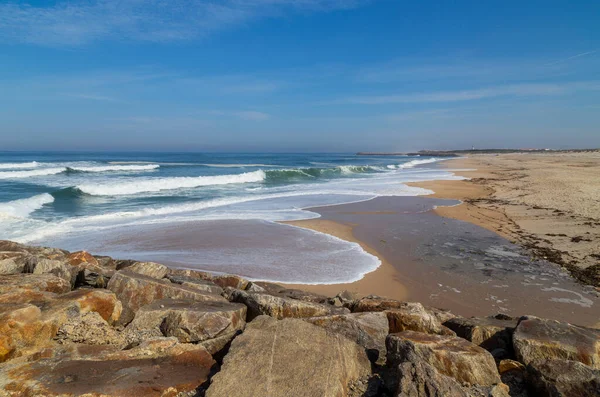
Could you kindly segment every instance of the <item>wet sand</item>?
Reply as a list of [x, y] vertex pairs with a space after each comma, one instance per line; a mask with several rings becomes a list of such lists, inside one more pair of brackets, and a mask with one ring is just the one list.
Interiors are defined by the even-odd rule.
[[478, 169], [474, 172], [455, 172], [471, 179], [466, 181], [436, 181], [408, 184], [436, 191], [431, 197], [455, 198], [465, 201], [463, 205], [451, 208], [440, 208], [435, 211], [441, 216], [468, 221], [493, 231], [527, 248], [532, 255], [538, 258], [546, 258], [566, 268], [580, 281], [600, 288], [600, 152], [583, 153], [537, 154], [502, 155], [498, 156], [483, 155], [443, 162], [441, 165], [450, 168], [465, 168]]
[[365, 202], [310, 209], [322, 215], [316, 220], [291, 222], [296, 225], [351, 238], [372, 250], [386, 263], [395, 268], [395, 273], [383, 266], [360, 281], [349, 285], [325, 286], [303, 285], [295, 287], [329, 295], [345, 288], [361, 293], [393, 297], [396, 290], [408, 300], [446, 309], [463, 316], [486, 315], [499, 312], [515, 316], [530, 314], [591, 326], [596, 324], [600, 315], [600, 300], [593, 288], [579, 285], [560, 267], [546, 261], [532, 259], [527, 252], [498, 235], [471, 223], [441, 217], [432, 209], [436, 206], [453, 205], [457, 202], [415, 197], [381, 197]]

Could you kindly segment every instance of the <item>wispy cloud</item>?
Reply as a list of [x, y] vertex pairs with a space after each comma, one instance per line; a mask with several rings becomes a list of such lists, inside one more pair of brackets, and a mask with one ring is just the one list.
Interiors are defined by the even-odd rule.
[[521, 84], [510, 85], [468, 90], [444, 91], [391, 95], [365, 96], [348, 97], [329, 102], [332, 104], [363, 104], [374, 105], [398, 103], [424, 103], [447, 102], [456, 102], [478, 100], [495, 97], [516, 96], [538, 96], [559, 95], [582, 91], [596, 91], [600, 90], [600, 81], [585, 81], [583, 82], [557, 83], [543, 83]]
[[598, 53], [600, 50], [592, 50], [594, 51], [589, 51], [577, 54], [566, 58], [560, 59], [550, 63], [546, 64], [546, 66], [550, 66], [555, 65], [562, 63], [567, 62], [571, 60], [590, 55]]
[[172, 0], [168, 1], [160, 0], [93, 0], [82, 2], [59, 0], [43, 7], [24, 2], [13, 2], [0, 4], [0, 41], [11, 43], [26, 43], [56, 46], [71, 45], [80, 45], [102, 39], [133, 40], [156, 42], [167, 42], [201, 37], [219, 30], [228, 29], [252, 20], [268, 17], [275, 17], [290, 12], [325, 12], [337, 9], [346, 9], [359, 6], [369, 0]]

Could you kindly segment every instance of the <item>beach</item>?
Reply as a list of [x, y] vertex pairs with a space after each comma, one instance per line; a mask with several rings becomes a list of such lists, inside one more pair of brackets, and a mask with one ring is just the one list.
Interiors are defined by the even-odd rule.
[[[599, 179], [592, 176], [600, 174], [600, 159], [598, 153], [574, 154], [477, 156], [444, 161], [442, 166], [470, 180], [460, 181], [430, 181], [409, 184], [435, 191], [427, 198], [410, 198], [410, 200], [453, 199], [462, 203], [434, 204], [422, 214], [418, 208], [408, 209], [399, 204], [409, 198], [379, 198], [361, 203], [310, 209], [322, 215], [319, 219], [290, 222], [295, 225], [331, 234], [346, 240], [358, 242], [366, 250], [382, 259], [382, 266], [355, 283], [339, 285], [303, 285], [295, 287], [319, 293], [328, 294], [344, 289], [364, 295], [373, 294], [399, 299], [413, 300], [456, 311], [462, 315], [478, 315], [495, 310], [513, 315], [537, 314], [588, 325], [596, 325], [600, 314], [597, 290], [588, 284], [596, 285], [599, 247], [597, 197]], [[440, 245], [457, 243], [450, 241], [453, 237], [465, 238], [477, 247], [487, 249], [498, 244], [508, 244], [522, 259], [500, 269], [468, 264], [461, 269], [449, 263], [438, 248], [431, 257], [424, 256], [418, 241], [412, 241], [409, 235], [416, 233], [423, 240], [429, 231], [449, 229], [436, 239]], [[412, 218], [416, 228], [410, 232], [396, 226]], [[472, 255], [461, 258], [459, 262], [477, 262]], [[494, 258], [487, 256], [486, 260], [493, 266]]]

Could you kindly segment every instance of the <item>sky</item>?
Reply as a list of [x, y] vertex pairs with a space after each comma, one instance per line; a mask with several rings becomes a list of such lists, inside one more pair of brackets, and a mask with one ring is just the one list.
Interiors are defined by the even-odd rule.
[[1, 0], [0, 5], [0, 150], [84, 150], [304, 152], [409, 151], [425, 149], [496, 148], [557, 148], [600, 147], [600, 1], [535, 1], [267, 0], [143, 0], [21, 1]]

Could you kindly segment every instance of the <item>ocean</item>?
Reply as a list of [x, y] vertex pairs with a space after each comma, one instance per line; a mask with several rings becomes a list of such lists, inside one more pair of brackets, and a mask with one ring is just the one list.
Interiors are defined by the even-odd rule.
[[[378, 259], [363, 251], [358, 245], [323, 234], [274, 222], [315, 218], [319, 216], [308, 208], [369, 200], [379, 196], [414, 196], [430, 193], [423, 189], [406, 186], [404, 182], [446, 179], [461, 179], [437, 164], [441, 159], [415, 156], [358, 156], [353, 154], [133, 153], [0, 152], [0, 238], [30, 244], [54, 246], [70, 250], [85, 249], [98, 254], [168, 262], [175, 255], [185, 258], [174, 264], [218, 272], [234, 272], [251, 278], [292, 283], [331, 283], [355, 281], [379, 265]], [[184, 247], [179, 247], [174, 235], [192, 241]]]

